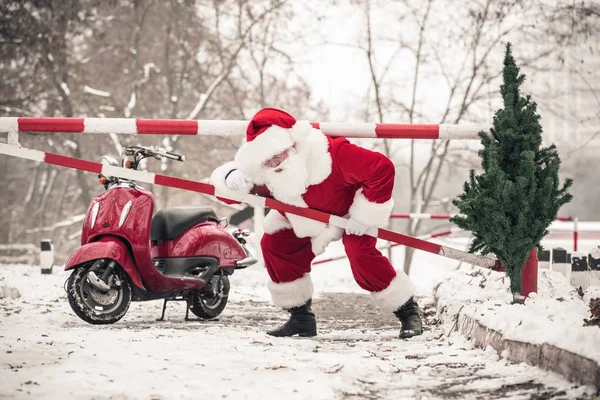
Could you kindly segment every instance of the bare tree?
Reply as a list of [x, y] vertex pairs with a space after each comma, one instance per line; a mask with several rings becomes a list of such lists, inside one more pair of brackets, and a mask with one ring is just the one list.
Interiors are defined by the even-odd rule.
[[[451, 7], [444, 1], [409, 1], [401, 5], [394, 2], [378, 1], [375, 14], [372, 0], [354, 2], [363, 9], [365, 17], [365, 33], [358, 46], [364, 51], [371, 77], [371, 89], [365, 99], [365, 120], [387, 122], [401, 120], [411, 123], [459, 123], [491, 120], [491, 116], [498, 103], [495, 99], [501, 68], [501, 47], [506, 41], [518, 38], [527, 48], [519, 63], [526, 68], [540, 66], [557, 54], [564, 44], [558, 40], [540, 45], [531, 39], [549, 26], [534, 27], [528, 18], [539, 14], [541, 5], [533, 1], [463, 1], [460, 7]], [[476, 149], [460, 142], [442, 141], [423, 142], [412, 140], [408, 146], [398, 141], [382, 141], [380, 150], [394, 160], [399, 170], [406, 171], [407, 178], [398, 177], [399, 190], [408, 197], [409, 213], [440, 211], [440, 199], [453, 195], [439, 186], [452, 177], [448, 172], [471, 167]], [[426, 221], [414, 220], [407, 223], [405, 233], [415, 236], [419, 235]], [[408, 247], [405, 252], [404, 269], [409, 272], [414, 250]], [[393, 18], [402, 29], [391, 30]], [[449, 202], [441, 202], [444, 209], [449, 210]], [[423, 103], [427, 100], [435, 100], [435, 104]], [[386, 26], [385, 31], [373, 27]], [[432, 89], [436, 97], [431, 96]]]
[[[179, 1], [110, 1], [36, 2], [32, 0], [0, 5], [0, 55], [0, 70], [5, 78], [1, 84], [8, 98], [0, 100], [0, 115], [74, 116], [150, 118], [215, 118], [232, 119], [244, 117], [247, 111], [257, 109], [263, 104], [254, 94], [262, 90], [247, 63], [252, 54], [267, 59], [266, 65], [275, 61], [278, 35], [275, 30], [285, 27], [281, 12], [289, 17], [293, 12], [283, 0], [225, 2]], [[10, 190], [10, 203], [17, 205], [0, 215], [3, 226], [17, 226], [0, 239], [29, 240], [34, 235], [49, 234], [39, 226], [57, 227], [53, 238], [58, 241], [71, 237], [72, 229], [58, 222], [85, 211], [93, 194], [103, 189], [99, 186], [91, 186], [94, 176], [41, 164], [33, 168], [26, 161], [12, 160], [0, 176], [0, 183]], [[175, 151], [182, 149], [189, 156], [186, 165], [149, 166], [189, 179], [203, 179], [220, 162], [231, 156], [239, 143], [237, 139], [212, 137], [145, 137], [92, 135], [80, 140], [76, 135], [62, 134], [21, 135], [21, 143], [27, 146], [87, 159], [99, 158], [100, 154], [119, 152], [121, 147], [137, 142], [163, 145]], [[287, 83], [286, 76], [271, 74], [265, 70], [263, 75], [272, 92], [264, 91], [263, 102], [276, 102], [276, 87], [286, 88], [288, 92], [302, 94], [288, 100], [300, 109], [309, 104], [310, 92], [305, 82]], [[159, 205], [206, 202], [204, 198], [171, 190], [155, 189]], [[270, 32], [270, 45], [261, 49], [256, 39], [263, 40], [262, 32]], [[292, 74], [294, 65], [288, 62], [285, 68]], [[12, 224], [12, 218], [19, 218], [19, 224]], [[43, 216], [42, 222], [34, 215]]]

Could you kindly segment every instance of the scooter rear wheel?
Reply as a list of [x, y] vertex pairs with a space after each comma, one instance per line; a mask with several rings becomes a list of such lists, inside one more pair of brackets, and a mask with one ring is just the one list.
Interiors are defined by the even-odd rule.
[[[111, 324], [117, 322], [124, 316], [128, 309], [132, 298], [132, 293], [130, 283], [128, 277], [123, 271], [120, 266], [117, 265], [109, 276], [107, 282], [110, 287], [109, 291], [102, 291], [92, 285], [88, 279], [88, 275], [91, 270], [93, 263], [89, 262], [75, 269], [69, 278], [67, 284], [67, 296], [71, 307], [77, 316], [83, 320], [91, 324]], [[101, 276], [106, 266], [93, 270], [97, 276]]]
[[226, 306], [228, 300], [228, 296], [230, 288], [230, 283], [228, 277], [225, 275], [216, 275], [211, 278], [211, 285], [213, 285], [214, 291], [210, 296], [205, 293], [194, 293], [192, 299], [190, 309], [197, 317], [205, 319], [214, 319], [222, 313]]

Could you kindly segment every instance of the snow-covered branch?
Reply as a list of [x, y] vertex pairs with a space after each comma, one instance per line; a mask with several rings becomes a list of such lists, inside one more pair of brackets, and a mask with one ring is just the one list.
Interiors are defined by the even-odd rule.
[[208, 100], [216, 89], [220, 84], [228, 75], [228, 71], [223, 72], [223, 73], [216, 77], [209, 87], [206, 92], [199, 94], [199, 99], [194, 108], [187, 117], [186, 119], [196, 119], [201, 111], [203, 110]]
[[109, 92], [103, 91], [96, 89], [90, 87], [86, 85], [84, 85], [83, 90], [84, 93], [92, 94], [93, 95], [103, 97], [111, 97], [111, 93]]
[[53, 231], [58, 228], [70, 226], [74, 224], [78, 223], [84, 220], [86, 214], [80, 214], [67, 219], [56, 223], [52, 225], [44, 227], [40, 227], [26, 230], [26, 233], [31, 233], [46, 232]]

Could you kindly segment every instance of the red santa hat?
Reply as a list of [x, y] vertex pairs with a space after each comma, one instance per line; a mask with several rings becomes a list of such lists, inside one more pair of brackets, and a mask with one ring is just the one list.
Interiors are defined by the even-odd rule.
[[288, 113], [282, 110], [273, 108], [264, 108], [256, 113], [249, 123], [246, 132], [246, 141], [241, 147], [236, 154], [235, 161], [241, 164], [248, 169], [252, 170], [260, 167], [265, 161], [289, 148], [293, 147], [297, 142], [308, 136], [312, 128], [308, 121], [298, 121]]

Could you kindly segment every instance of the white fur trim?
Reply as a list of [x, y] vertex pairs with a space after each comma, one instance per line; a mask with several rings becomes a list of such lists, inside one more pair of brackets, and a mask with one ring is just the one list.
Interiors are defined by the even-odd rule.
[[285, 229], [291, 229], [292, 227], [288, 219], [284, 217], [281, 213], [275, 210], [271, 210], [264, 219], [263, 226], [264, 233], [272, 234]]
[[248, 194], [253, 186], [251, 183], [246, 189], [239, 190], [235, 190], [228, 187], [225, 182], [225, 178], [229, 172], [235, 169], [239, 169], [243, 171], [243, 167], [238, 163], [231, 161], [221, 166], [216, 168], [212, 173], [210, 179], [211, 183], [215, 186], [215, 195], [221, 197], [227, 198], [231, 198], [235, 199], [241, 196]]
[[262, 167], [262, 163], [277, 154], [293, 146], [294, 142], [290, 133], [290, 129], [283, 128], [276, 125], [272, 125], [250, 142], [245, 142], [236, 153], [235, 157], [235, 161], [242, 165], [250, 177], [254, 177], [257, 173], [259, 174]]
[[349, 210], [349, 216], [366, 226], [379, 228], [387, 226], [390, 214], [394, 205], [394, 200], [391, 198], [387, 201], [383, 203], [377, 203], [369, 201], [364, 195], [361, 188], [356, 193], [352, 204]]
[[311, 132], [313, 128], [309, 121], [305, 120], [298, 120], [293, 126], [290, 131], [291, 136], [294, 142], [298, 142], [303, 140], [308, 137]]
[[343, 236], [344, 230], [335, 226], [329, 226], [318, 235], [312, 238], [311, 242], [312, 250], [315, 255], [319, 255], [323, 253], [328, 244], [334, 241], [340, 240]]
[[379, 307], [383, 312], [394, 312], [408, 301], [415, 294], [415, 286], [408, 276], [402, 271], [396, 271], [397, 275], [390, 283], [387, 288], [377, 292], [371, 292], [372, 299]]
[[286, 213], [286, 217], [290, 222], [296, 236], [301, 237], [313, 237], [319, 234], [324, 231], [328, 227], [325, 223], [289, 213]]
[[271, 294], [272, 300], [275, 306], [286, 308], [296, 307], [302, 305], [312, 298], [313, 294], [313, 284], [309, 273], [303, 275], [303, 277], [290, 282], [277, 283], [269, 281], [267, 286]]
[[[329, 151], [329, 142], [326, 136], [322, 131], [315, 129], [306, 121], [299, 121], [293, 128], [292, 136], [296, 144], [296, 150], [304, 159], [306, 164], [308, 175], [308, 184], [313, 185], [321, 183], [331, 174], [332, 168], [332, 160]], [[301, 123], [305, 123], [304, 128], [308, 129], [301, 129], [302, 135], [295, 132], [296, 126]]]

